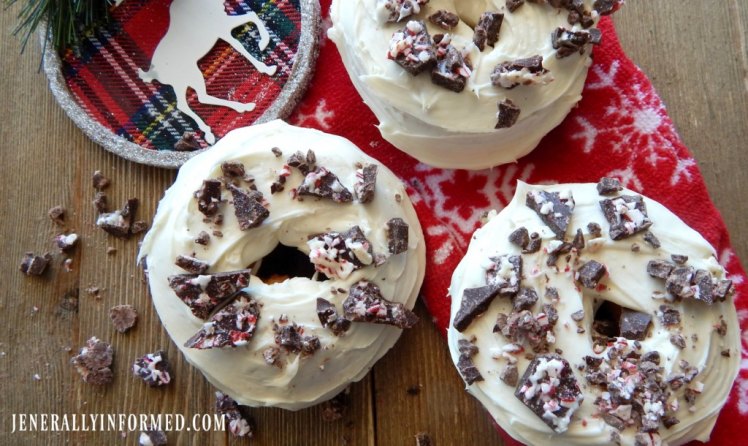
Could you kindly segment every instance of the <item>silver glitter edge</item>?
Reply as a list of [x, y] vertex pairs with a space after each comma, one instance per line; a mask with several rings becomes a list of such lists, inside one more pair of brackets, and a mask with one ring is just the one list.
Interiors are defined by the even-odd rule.
[[[152, 150], [146, 149], [117, 135], [92, 118], [75, 100], [68, 89], [62, 74], [60, 57], [50, 44], [44, 47], [44, 35], [42, 30], [40, 34], [44, 52], [43, 57], [44, 70], [49, 82], [49, 87], [59, 105], [76, 125], [92, 140], [108, 151], [133, 162], [165, 168], [178, 168], [190, 158], [211, 148], [189, 152], [180, 152], [172, 150]], [[321, 31], [321, 8], [318, 0], [300, 0], [302, 25], [297, 55], [289, 78], [275, 101], [253, 124], [258, 124], [278, 119], [286, 119], [296, 107], [305, 93], [314, 74], [319, 48], [318, 44]], [[39, 28], [44, 31], [47, 27], [43, 24]]]

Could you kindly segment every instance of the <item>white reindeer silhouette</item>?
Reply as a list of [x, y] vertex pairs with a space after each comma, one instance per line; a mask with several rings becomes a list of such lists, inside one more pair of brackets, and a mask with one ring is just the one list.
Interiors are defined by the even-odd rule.
[[231, 30], [251, 22], [256, 25], [260, 34], [259, 49], [264, 50], [269, 43], [270, 37], [266, 27], [255, 12], [234, 16], [228, 15], [225, 10], [223, 0], [174, 0], [169, 8], [170, 22], [168, 30], [156, 48], [148, 72], [139, 69], [139, 77], [146, 82], [156, 80], [172, 87], [177, 98], [177, 108], [194, 120], [205, 135], [205, 140], [210, 144], [215, 143], [215, 137], [210, 128], [189, 106], [187, 99], [187, 91], [190, 86], [196, 91], [198, 101], [205, 104], [229, 107], [241, 113], [255, 109], [255, 103], [241, 103], [207, 95], [204, 77], [197, 64], [200, 59], [211, 50], [219, 39], [224, 40], [252, 63], [255, 68], [262, 73], [272, 76], [276, 72], [277, 66], [268, 66], [251, 55], [238, 40], [231, 35]]

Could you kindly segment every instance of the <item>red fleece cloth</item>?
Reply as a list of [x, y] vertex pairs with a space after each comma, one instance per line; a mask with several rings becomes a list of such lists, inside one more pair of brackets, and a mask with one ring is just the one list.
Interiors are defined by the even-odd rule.
[[[304, 99], [289, 120], [293, 124], [315, 128], [345, 137], [392, 169], [407, 185], [426, 237], [427, 264], [422, 296], [437, 325], [445, 336], [450, 314], [450, 299], [447, 293], [453, 270], [466, 252], [472, 232], [478, 228], [481, 214], [492, 209], [501, 210], [513, 196], [517, 180], [533, 183], [595, 182], [604, 176], [619, 178], [625, 186], [660, 202], [698, 231], [715, 247], [720, 263], [727, 269], [736, 289], [735, 300], [743, 328], [748, 320], [748, 301], [741, 298], [748, 290], [745, 274], [731, 246], [725, 225], [710, 199], [695, 160], [679, 138], [661, 100], [643, 72], [627, 58], [619, 44], [612, 21], [605, 17], [598, 26], [603, 32], [603, 43], [594, 49], [594, 62], [590, 70], [581, 101], [560, 126], [547, 135], [533, 152], [516, 163], [480, 171], [450, 170], [433, 168], [418, 162], [383, 140], [375, 125], [379, 122], [354, 89], [334, 44], [323, 35], [316, 74]], [[740, 434], [748, 417], [748, 366], [744, 365], [712, 434], [710, 445], [732, 444]], [[321, 0], [324, 23], [329, 26], [329, 0]], [[743, 364], [748, 364], [748, 340], [744, 336], [742, 347]], [[502, 432], [509, 444], [519, 444]]]

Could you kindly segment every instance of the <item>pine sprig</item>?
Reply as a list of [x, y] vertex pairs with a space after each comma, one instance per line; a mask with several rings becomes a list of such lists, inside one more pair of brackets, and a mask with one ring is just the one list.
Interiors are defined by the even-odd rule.
[[[26, 0], [18, 15], [18, 23], [12, 34], [21, 37], [23, 52], [30, 38], [42, 23], [46, 23], [45, 46], [49, 43], [50, 36], [54, 47], [58, 52], [70, 45], [80, 42], [84, 32], [94, 24], [108, 20], [110, 7], [116, 0]], [[15, 4], [19, 0], [4, 0], [7, 8]]]

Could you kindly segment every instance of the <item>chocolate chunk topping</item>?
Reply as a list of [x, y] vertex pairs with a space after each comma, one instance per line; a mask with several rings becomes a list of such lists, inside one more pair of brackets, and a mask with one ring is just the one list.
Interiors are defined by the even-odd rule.
[[345, 416], [349, 409], [351, 404], [350, 392], [350, 388], [347, 388], [329, 400], [321, 403], [321, 416], [323, 421], [327, 422], [331, 422], [342, 419]]
[[713, 289], [713, 300], [716, 301], [722, 302], [732, 293], [733, 289], [733, 284], [732, 280], [718, 280]]
[[513, 311], [518, 312], [524, 310], [530, 310], [534, 306], [538, 299], [538, 296], [535, 290], [531, 288], [521, 288], [517, 294], [513, 298]]
[[354, 186], [354, 191], [359, 202], [364, 204], [370, 202], [374, 199], [378, 166], [374, 164], [369, 164], [356, 171], [357, 181]]
[[457, 93], [463, 91], [472, 72], [472, 68], [461, 52], [451, 45], [451, 37], [448, 35], [435, 36], [437, 64], [432, 68], [431, 77], [433, 83], [440, 86]]
[[654, 248], [657, 249], [661, 247], [661, 244], [658, 238], [650, 231], [646, 231], [644, 234], [644, 241]]
[[232, 195], [235, 214], [238, 221], [240, 230], [244, 231], [259, 226], [269, 215], [269, 211], [263, 204], [263, 196], [261, 192], [253, 190], [247, 192], [233, 185], [228, 185], [228, 188]]
[[623, 3], [623, 0], [595, 0], [593, 5], [593, 9], [598, 12], [601, 16], [613, 14]]
[[543, 306], [543, 312], [534, 315], [528, 310], [517, 311], [507, 315], [499, 312], [493, 331], [495, 333], [500, 333], [507, 339], [516, 344], [520, 345], [527, 341], [534, 352], [539, 353], [547, 352], [551, 343], [555, 342], [553, 328], [558, 320], [558, 316], [555, 308], [551, 305], [547, 304]]
[[673, 334], [670, 338], [670, 343], [679, 348], [680, 349], [684, 349], [686, 346], [686, 342], [685, 338], [681, 335], [677, 334]]
[[445, 10], [438, 10], [438, 11], [429, 16], [428, 18], [430, 22], [446, 30], [451, 30], [456, 27], [459, 23], [460, 19], [458, 15], [452, 12]]
[[516, 10], [525, 3], [525, 0], [507, 0], [506, 5], [506, 6], [509, 11], [509, 12], [513, 12]]
[[647, 270], [648, 274], [652, 277], [663, 279], [667, 279], [670, 275], [675, 267], [673, 264], [665, 260], [650, 260], [647, 265]]
[[226, 299], [230, 297], [249, 284], [251, 275], [249, 269], [219, 273], [208, 275], [175, 275], [168, 278], [170, 286], [184, 303], [188, 305], [195, 316], [201, 319], [205, 320], [216, 307]]
[[52, 258], [50, 254], [46, 253], [42, 256], [35, 255], [31, 252], [27, 252], [21, 262], [20, 269], [23, 273], [29, 276], [39, 276], [43, 274]]
[[528, 254], [537, 252], [540, 250], [542, 242], [537, 232], [530, 233], [530, 239], [528, 244], [526, 248], [521, 252], [524, 254]]
[[381, 294], [379, 287], [372, 283], [365, 281], [359, 281], [349, 290], [349, 294], [343, 303], [344, 314], [346, 319], [356, 322], [365, 322], [392, 325], [401, 329], [410, 328], [418, 322], [418, 316], [400, 303], [394, 303], [384, 298]]
[[490, 258], [492, 264], [486, 269], [486, 276], [487, 284], [492, 287], [497, 288], [498, 293], [504, 296], [511, 296], [517, 293], [520, 287], [522, 272], [522, 257], [518, 255], [503, 255]]
[[208, 263], [189, 256], [179, 255], [176, 260], [175, 264], [181, 268], [192, 274], [204, 274], [211, 267]]
[[129, 198], [121, 210], [116, 210], [110, 213], [99, 214], [96, 225], [108, 233], [119, 238], [129, 238], [132, 234], [131, 228], [139, 203], [138, 198]]
[[79, 354], [75, 356], [71, 359], [71, 363], [76, 369], [81, 376], [84, 382], [96, 385], [104, 385], [110, 383], [113, 378], [113, 373], [110, 367], [113, 360], [113, 350], [110, 344], [102, 341], [95, 337], [91, 337], [87, 341], [85, 346], [80, 349]]
[[509, 236], [509, 241], [513, 244], [521, 248], [525, 249], [530, 241], [529, 233], [527, 229], [523, 226], [513, 231]]
[[280, 148], [278, 147], [275, 147], [271, 148], [271, 150], [272, 154], [273, 153], [276, 158], [280, 158], [282, 156], [282, 152]]
[[579, 310], [571, 314], [571, 318], [576, 322], [581, 322], [584, 318], [585, 313], [584, 310]]
[[246, 437], [251, 438], [253, 435], [251, 424], [251, 420], [242, 413], [238, 404], [230, 397], [220, 392], [216, 392], [216, 410], [217, 414], [222, 415], [227, 423], [228, 429], [234, 437]]
[[519, 378], [517, 365], [513, 364], [507, 364], [502, 371], [500, 375], [500, 379], [506, 384], [514, 388], [517, 385]]
[[487, 310], [490, 304], [499, 292], [499, 288], [490, 285], [476, 288], [469, 288], [464, 291], [459, 310], [455, 316], [453, 323], [454, 328], [462, 333], [473, 321], [476, 318]]
[[242, 346], [247, 344], [254, 334], [260, 313], [258, 304], [252, 297], [242, 291], [235, 300], [221, 309], [210, 318], [197, 333], [185, 342], [184, 347], [199, 349], [205, 349]]
[[672, 326], [680, 324], [681, 320], [680, 313], [679, 311], [667, 305], [662, 305], [659, 307], [660, 313], [660, 318], [662, 323], [667, 326]]
[[597, 187], [598, 194], [603, 196], [610, 195], [614, 195], [618, 192], [622, 191], [623, 187], [619, 180], [614, 178], [605, 177], [601, 178], [596, 187]]
[[612, 199], [607, 199], [600, 201], [600, 205], [606, 219], [610, 225], [610, 229], [609, 233], [612, 240], [619, 240], [629, 237], [650, 227], [652, 223], [647, 214], [645, 203], [641, 196], [635, 196], [623, 195]]
[[120, 333], [125, 333], [135, 325], [137, 321], [137, 312], [133, 306], [129, 305], [118, 305], [113, 307], [109, 311], [109, 317], [116, 331]]
[[603, 278], [607, 271], [605, 266], [594, 260], [590, 260], [581, 267], [578, 272], [578, 279], [586, 288], [595, 289], [598, 285], [600, 280]]
[[210, 235], [205, 231], [201, 231], [195, 239], [194, 242], [197, 244], [205, 246], [209, 244], [210, 240]]
[[521, 112], [520, 108], [513, 102], [507, 98], [498, 103], [497, 123], [495, 127], [496, 129], [512, 127], [517, 121]]
[[685, 255], [673, 254], [671, 256], [672, 261], [679, 265], [684, 265], [688, 260], [688, 256]]
[[713, 303], [713, 279], [711, 273], [702, 269], [700, 269], [695, 272], [692, 282], [692, 289], [694, 293], [694, 298], [710, 305]]
[[477, 24], [474, 29], [473, 43], [482, 51], [485, 49], [485, 45], [487, 44], [493, 47], [498, 40], [501, 26], [503, 22], [504, 16], [502, 13], [487, 11], [487, 12], [482, 13]]
[[51, 220], [56, 224], [61, 226], [64, 225], [65, 209], [61, 206], [57, 205], [48, 210], [48, 215]]
[[321, 347], [318, 337], [314, 336], [303, 336], [303, 329], [294, 323], [289, 325], [277, 326], [274, 327], [275, 335], [275, 343], [277, 344], [288, 353], [301, 353], [304, 355], [311, 355]]
[[620, 331], [620, 336], [632, 340], [644, 340], [647, 334], [652, 318], [649, 314], [639, 312], [630, 310], [622, 310], [619, 323]]
[[316, 311], [319, 319], [323, 327], [330, 329], [337, 336], [345, 332], [350, 328], [351, 322], [339, 315], [335, 306], [330, 302], [322, 298], [317, 298], [317, 302]]
[[519, 85], [528, 85], [547, 82], [549, 71], [543, 67], [542, 60], [542, 56], [537, 55], [527, 58], [502, 62], [495, 67], [490, 77], [493, 85], [499, 87], [508, 89], [512, 89]]
[[388, 242], [388, 249], [391, 254], [398, 254], [407, 251], [408, 247], [409, 234], [408, 231], [409, 225], [399, 218], [391, 218], [386, 224], [386, 231]]
[[287, 160], [287, 165], [291, 167], [297, 168], [305, 177], [308, 173], [316, 168], [316, 154], [312, 150], [308, 150], [305, 156], [300, 150], [291, 155]]
[[194, 132], [184, 132], [182, 136], [174, 145], [174, 149], [177, 151], [191, 151], [200, 150], [201, 146]]
[[171, 373], [170, 366], [164, 351], [158, 351], [153, 353], [149, 353], [135, 360], [132, 367], [133, 374], [141, 379], [148, 385], [152, 387], [164, 386], [170, 383], [171, 379]]
[[674, 268], [666, 280], [666, 289], [674, 296], [682, 298], [687, 298], [694, 297], [695, 293], [691, 286], [695, 277], [695, 268], [688, 266], [679, 266]]
[[109, 179], [105, 176], [104, 176], [102, 172], [96, 169], [92, 177], [92, 185], [97, 191], [101, 191], [107, 188], [111, 183]]
[[246, 175], [245, 166], [240, 162], [225, 162], [221, 164], [221, 169], [224, 176], [231, 178], [242, 178]]
[[571, 242], [571, 246], [578, 251], [581, 251], [585, 246], [585, 241], [583, 233], [581, 229], [577, 229], [575, 236]]
[[385, 10], [389, 12], [387, 19], [388, 22], [398, 22], [414, 14], [419, 14], [421, 6], [429, 2], [429, 0], [383, 0], [384, 4], [383, 6]]
[[207, 217], [214, 216], [218, 212], [221, 199], [221, 181], [209, 179], [203, 181], [201, 188], [194, 194], [198, 202], [198, 210]]
[[578, 385], [573, 372], [568, 362], [559, 355], [548, 354], [546, 355], [539, 355], [534, 358], [523, 375], [515, 392], [515, 396], [552, 429], [559, 434], [566, 431], [571, 418], [583, 399], [583, 395]]
[[548, 250], [547, 248], [548, 256], [546, 263], [547, 266], [555, 266], [556, 263], [559, 257], [564, 254], [568, 254], [572, 249], [572, 245], [568, 243], [555, 240], [549, 244]]
[[354, 226], [344, 233], [331, 232], [309, 237], [307, 244], [310, 250], [309, 255], [310, 262], [314, 265], [315, 269], [329, 277], [333, 277], [345, 279], [354, 271], [372, 264], [375, 260], [371, 244], [365, 237], [359, 226]]
[[425, 23], [421, 21], [409, 21], [404, 28], [395, 32], [392, 37], [390, 43], [390, 47], [387, 56], [413, 76], [417, 75], [428, 70], [436, 64], [436, 53], [430, 36], [427, 30]]
[[[562, 27], [559, 27], [551, 33], [551, 39], [553, 48], [557, 50], [556, 55], [557, 58], [565, 58], [575, 53], [584, 54], [585, 45], [590, 44], [598, 45], [601, 41], [602, 35], [600, 30], [594, 28], [587, 30], [580, 30], [576, 31], [567, 29]], [[600, 195], [608, 195], [602, 193]]]
[[568, 228], [575, 205], [574, 199], [570, 192], [563, 193], [557, 192], [549, 192], [540, 190], [527, 192], [526, 205], [535, 211], [544, 223], [551, 229], [558, 239], [563, 239]]
[[468, 386], [477, 381], [483, 381], [484, 379], [472, 361], [471, 357], [478, 353], [478, 348], [470, 341], [462, 339], [458, 341], [458, 346], [460, 353], [460, 355], [457, 366], [458, 370]]
[[587, 224], [587, 228], [592, 238], [597, 238], [601, 237], [602, 233], [602, 229], [601, 229], [600, 225], [594, 222], [591, 222]]
[[314, 196], [322, 198], [327, 198], [339, 203], [351, 202], [353, 199], [351, 192], [343, 186], [337, 176], [325, 168], [319, 167], [308, 173], [305, 177], [301, 185], [296, 189], [299, 196]]

